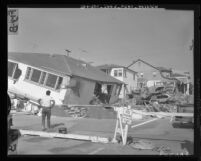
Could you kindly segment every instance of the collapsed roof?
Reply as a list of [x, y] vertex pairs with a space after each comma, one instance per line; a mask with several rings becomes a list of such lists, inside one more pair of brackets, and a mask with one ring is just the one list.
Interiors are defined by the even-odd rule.
[[104, 83], [113, 83], [122, 84], [124, 83], [112, 77], [107, 75], [103, 72], [101, 71], [97, 68], [90, 65], [90, 64], [80, 60], [75, 59], [71, 57], [64, 55], [56, 54], [38, 53], [34, 53], [14, 52], [8, 52], [8, 59], [12, 60], [26, 64], [43, 69], [44, 68], [48, 70], [67, 75], [72, 76], [76, 76]]

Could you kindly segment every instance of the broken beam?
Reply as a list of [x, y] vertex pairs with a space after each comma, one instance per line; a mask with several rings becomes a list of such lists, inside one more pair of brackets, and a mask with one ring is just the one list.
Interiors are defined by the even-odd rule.
[[106, 138], [95, 136], [82, 135], [74, 134], [65, 134], [57, 133], [53, 133], [38, 131], [22, 130], [20, 130], [21, 135], [34, 135], [43, 137], [58, 138], [72, 139], [81, 140], [91, 141], [92, 142], [107, 143], [109, 142], [108, 138]]

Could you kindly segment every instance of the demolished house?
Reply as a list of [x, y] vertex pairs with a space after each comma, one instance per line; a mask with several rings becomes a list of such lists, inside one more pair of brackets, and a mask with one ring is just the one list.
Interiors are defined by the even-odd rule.
[[85, 62], [65, 55], [51, 54], [32, 53], [12, 52], [8, 52], [8, 92], [15, 94], [16, 97], [26, 98], [31, 100], [36, 101], [41, 98], [45, 94], [46, 90], [51, 90], [51, 96], [55, 99], [56, 105], [71, 105], [75, 104], [80, 105], [88, 105], [92, 101], [94, 97], [98, 98], [104, 103], [111, 103], [115, 102], [118, 98], [123, 82], [120, 81], [110, 76], [107, 76], [105, 73]]

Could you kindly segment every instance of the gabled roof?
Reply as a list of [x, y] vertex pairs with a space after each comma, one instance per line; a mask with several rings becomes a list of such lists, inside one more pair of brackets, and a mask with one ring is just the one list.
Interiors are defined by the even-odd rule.
[[129, 65], [126, 67], [128, 68], [134, 64], [140, 61], [149, 66], [151, 66], [151, 67], [156, 69], [160, 71], [166, 71], [171, 72], [171, 69], [168, 69], [164, 67], [156, 67], [140, 59], [139, 59], [135, 61], [134, 61]]
[[102, 69], [106, 69], [119, 68], [123, 68], [128, 70], [134, 73], [138, 73], [137, 72], [130, 69], [124, 66], [113, 64], [106, 64], [102, 65], [96, 66], [97, 68]]
[[26, 64], [40, 68], [44, 68], [48, 70], [57, 72], [63, 74], [72, 76], [76, 76], [96, 81], [122, 84], [123, 82], [120, 81], [112, 77], [107, 75], [103, 72], [87, 63], [83, 61], [75, 59], [71, 57], [64, 55], [55, 54], [39, 53], [31, 53], [13, 52], [9, 52], [8, 55], [8, 59], [14, 60]]

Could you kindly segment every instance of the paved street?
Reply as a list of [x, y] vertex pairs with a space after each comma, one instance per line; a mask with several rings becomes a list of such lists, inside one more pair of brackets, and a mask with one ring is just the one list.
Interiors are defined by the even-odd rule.
[[[102, 155], [100, 154], [129, 155], [159, 155], [159, 152], [151, 150], [141, 150], [135, 149], [129, 145], [124, 146], [121, 144], [115, 143], [117, 144], [110, 143], [106, 144], [102, 143], [93, 143], [89, 141], [74, 140], [70, 139], [49, 138], [45, 138], [37, 136], [22, 136], [18, 142], [18, 155], [41, 154], [73, 154], [77, 155], [81, 154]], [[176, 153], [180, 153], [186, 150], [191, 154], [193, 154], [193, 136], [194, 136], [192, 128], [173, 128], [171, 124], [169, 119], [159, 119], [149, 123], [133, 128], [129, 128], [128, 136], [132, 136], [136, 142], [141, 139], [150, 141], [156, 146], [166, 146], [170, 148], [172, 152]], [[69, 134], [75, 134], [92, 135], [105, 137], [112, 138], [114, 134], [115, 124], [116, 123], [114, 119], [93, 119], [87, 118], [83, 119], [78, 119], [59, 117], [53, 116], [51, 120], [53, 129], [52, 131], [56, 132], [60, 126], [61, 127], [66, 126]], [[41, 117], [38, 116], [28, 115], [18, 113], [13, 116], [13, 121], [14, 125], [13, 128], [38, 131], [41, 130]], [[153, 120], [155, 118], [148, 118], [143, 120], [137, 121], [131, 126], [136, 125], [149, 120]]]

